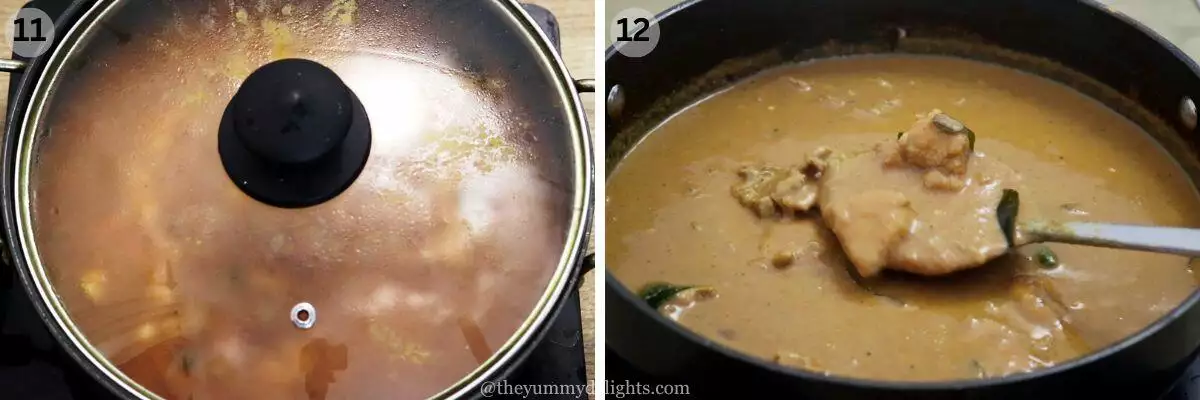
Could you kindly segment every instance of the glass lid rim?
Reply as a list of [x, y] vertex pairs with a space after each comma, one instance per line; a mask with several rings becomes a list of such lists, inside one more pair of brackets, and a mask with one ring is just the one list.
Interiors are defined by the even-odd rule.
[[[46, 122], [47, 107], [51, 104], [68, 60], [77, 52], [87, 47], [87, 40], [105, 19], [130, 0], [99, 0], [89, 5], [85, 2], [74, 2], [63, 15], [67, 17], [60, 37], [48, 53], [30, 61], [19, 85], [16, 98], [9, 106], [10, 121], [17, 121], [7, 128], [5, 170], [10, 175], [4, 177], [6, 238], [23, 284], [55, 338], [93, 376], [104, 375], [101, 384], [114, 391], [120, 390], [143, 399], [158, 399], [162, 398], [125, 374], [95, 347], [70, 316], [48, 275], [34, 238], [30, 178], [34, 162], [33, 146], [39, 130]], [[539, 341], [571, 290], [587, 250], [587, 239], [592, 222], [594, 180], [592, 147], [582, 102], [564, 62], [549, 40], [517, 0], [491, 0], [500, 7], [502, 16], [523, 29], [510, 34], [518, 35], [537, 51], [539, 66], [551, 75], [556, 95], [565, 106], [563, 111], [570, 136], [571, 165], [573, 182], [570, 221], [557, 263], [538, 300], [522, 322], [488, 359], [431, 398], [457, 397], [469, 394], [491, 377], [510, 369], [517, 362], [524, 360], [526, 352]]]

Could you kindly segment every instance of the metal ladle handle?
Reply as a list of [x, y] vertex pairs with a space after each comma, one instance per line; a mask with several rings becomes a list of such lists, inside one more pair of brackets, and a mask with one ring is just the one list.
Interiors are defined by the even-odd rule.
[[25, 61], [10, 59], [0, 59], [0, 72], [15, 73], [20, 73], [24, 71], [27, 65]]
[[1033, 221], [1020, 226], [1022, 233], [1028, 236], [1027, 242], [1052, 242], [1110, 248], [1134, 250], [1180, 255], [1191, 257], [1200, 257], [1200, 229], [1176, 227], [1142, 226], [1137, 225], [1079, 222], [1050, 223], [1041, 221]]

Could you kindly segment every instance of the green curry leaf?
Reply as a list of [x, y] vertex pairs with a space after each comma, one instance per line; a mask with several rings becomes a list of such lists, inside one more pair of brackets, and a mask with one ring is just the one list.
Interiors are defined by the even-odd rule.
[[1050, 269], [1057, 267], [1060, 264], [1056, 254], [1052, 250], [1045, 246], [1041, 246], [1034, 257], [1040, 265], [1045, 268]]
[[657, 309], [680, 293], [696, 287], [693, 285], [674, 285], [662, 282], [654, 282], [645, 285], [639, 292], [639, 296], [649, 304], [653, 308]]
[[999, 224], [1006, 238], [1009, 247], [1013, 247], [1015, 236], [1016, 220], [1019, 210], [1019, 194], [1016, 190], [1010, 189], [1004, 189], [1002, 197], [996, 209], [996, 213]]

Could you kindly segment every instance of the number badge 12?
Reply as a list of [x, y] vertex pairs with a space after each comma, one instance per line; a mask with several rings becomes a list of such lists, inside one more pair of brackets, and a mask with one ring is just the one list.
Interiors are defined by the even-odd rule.
[[654, 14], [646, 10], [637, 8], [629, 8], [618, 12], [611, 22], [609, 28], [610, 40], [620, 54], [633, 58], [639, 58], [651, 53], [659, 42], [661, 31], [659, 26], [656, 22]]

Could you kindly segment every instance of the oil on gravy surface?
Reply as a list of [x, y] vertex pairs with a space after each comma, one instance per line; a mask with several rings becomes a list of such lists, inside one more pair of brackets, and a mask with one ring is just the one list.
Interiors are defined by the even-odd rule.
[[[1178, 166], [1139, 127], [1096, 102], [1058, 83], [1001, 67], [958, 59], [908, 56], [839, 58], [768, 72], [703, 101], [666, 121], [633, 150], [608, 178], [608, 267], [633, 290], [652, 281], [713, 286], [719, 297], [695, 305], [678, 316], [682, 324], [725, 345], [781, 364], [841, 375], [890, 380], [939, 380], [1002, 375], [1043, 367], [1084, 355], [1140, 330], [1176, 306], [1197, 287], [1187, 259], [1178, 256], [1050, 244], [1062, 265], [1042, 270], [1027, 256], [1010, 256], [977, 269], [938, 279], [888, 273], [870, 284], [879, 297], [856, 285], [847, 273], [849, 265], [832, 235], [811, 218], [776, 220], [758, 218], [729, 195], [740, 167], [750, 164], [793, 165], [820, 145], [842, 150], [865, 149], [912, 126], [916, 116], [938, 108], [966, 123], [978, 135], [975, 157], [991, 158], [1013, 167], [1020, 175], [1021, 219], [1046, 218], [1187, 226], [1200, 224], [1200, 199]], [[799, 258], [790, 267], [779, 269], [765, 261], [777, 252], [796, 249]], [[1053, 292], [1061, 317], [1048, 317], [1045, 301], [1030, 292]]]

